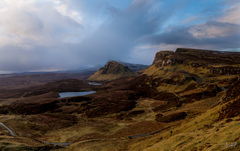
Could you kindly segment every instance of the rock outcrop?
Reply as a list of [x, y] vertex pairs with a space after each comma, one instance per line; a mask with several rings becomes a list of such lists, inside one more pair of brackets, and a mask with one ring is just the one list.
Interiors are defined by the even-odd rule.
[[132, 76], [137, 74], [128, 68], [128, 67], [121, 64], [115, 61], [109, 61], [105, 66], [99, 69], [99, 71], [98, 71], [89, 77], [88, 80], [97, 81], [109, 81], [117, 79], [123, 77], [127, 77]]
[[154, 64], [158, 67], [162, 66], [161, 67], [171, 64], [175, 63], [175, 61], [176, 61], [174, 57], [171, 56], [175, 53], [172, 51], [161, 51], [157, 53], [154, 59], [153, 64]]
[[190, 65], [195, 68], [201, 67], [209, 69], [209, 73], [214, 74], [229, 75], [233, 75], [240, 74], [240, 53], [238, 52], [215, 51], [211, 50], [191, 49], [187, 48], [178, 48], [175, 52], [171, 51], [161, 51], [157, 53], [153, 62], [153, 64], [157, 67], [166, 67], [164, 66], [179, 64]]
[[210, 73], [216, 74], [227, 75], [233, 75], [240, 74], [240, 67], [233, 67], [229, 66], [225, 66], [223, 67], [213, 67], [210, 69]]

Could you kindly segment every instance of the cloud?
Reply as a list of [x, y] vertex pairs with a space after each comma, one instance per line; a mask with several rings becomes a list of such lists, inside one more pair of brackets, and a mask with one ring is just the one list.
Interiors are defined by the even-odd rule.
[[211, 21], [206, 23], [188, 27], [173, 27], [167, 32], [156, 35], [147, 36], [139, 40], [139, 43], [143, 43], [155, 45], [159, 45], [163, 44], [168, 45], [180, 45], [184, 47], [192, 47], [210, 49], [218, 49], [235, 48], [239, 48], [240, 46], [240, 42], [239, 44], [240, 38], [240, 25], [233, 24], [227, 23], [215, 22]]
[[[85, 0], [8, 0], [0, 0], [0, 71], [19, 71], [58, 70], [76, 68], [87, 65], [103, 64], [107, 61], [112, 59], [132, 62], [137, 63], [145, 63], [150, 64], [156, 51], [163, 49], [174, 49], [178, 47], [190, 47], [212, 49], [239, 48], [239, 12], [240, 4], [235, 0], [227, 0], [228, 4], [221, 2], [215, 8], [222, 11], [215, 11], [211, 15], [210, 6], [206, 6], [202, 15], [197, 14], [187, 15], [186, 8], [192, 5], [189, 0], [178, 1], [174, 0], [127, 0], [123, 2], [119, 0], [114, 1], [110, 0], [97, 0], [93, 1]], [[117, 7], [116, 3], [122, 5]]]
[[[147, 35], [153, 34], [163, 27], [165, 22], [169, 20], [174, 13], [179, 9], [176, 4], [176, 9], [170, 10], [163, 9], [167, 6], [163, 3], [155, 0], [148, 0], [150, 1], [142, 0], [134, 0], [129, 7], [124, 10], [118, 9], [109, 5], [106, 5], [106, 10], [108, 14], [108, 19], [92, 34], [82, 41], [79, 46], [79, 49], [88, 52], [86, 58], [91, 58], [88, 63], [94, 63], [99, 62], [104, 63], [108, 60], [112, 59], [117, 60], [125, 60], [133, 62], [136, 62], [136, 59], [131, 60], [129, 59], [137, 58], [133, 56], [140, 54], [136, 50], [138, 43], [137, 44], [138, 39]], [[151, 59], [154, 56], [150, 55]], [[184, 4], [184, 1], [180, 2]], [[137, 59], [139, 61], [141, 59]], [[146, 61], [143, 62], [146, 63]]]
[[[51, 2], [45, 1], [27, 0], [29, 1], [19, 0], [18, 1], [12, 0], [7, 1], [1, 1], [0, 16], [0, 54], [1, 52], [0, 61], [0, 70], [17, 71], [41, 70], [45, 68], [46, 70], [55, 68], [58, 69], [66, 68], [71, 66], [77, 61], [67, 61], [74, 57], [73, 52], [76, 50], [69, 46], [80, 39], [83, 29], [77, 14], [72, 11], [61, 12], [57, 6], [63, 6], [63, 4], [56, 4]], [[66, 63], [62, 63], [62, 59], [66, 61]]]
[[[175, 49], [180, 46], [183, 47], [190, 47], [210, 49], [223, 50], [230, 48], [233, 50], [238, 50], [240, 47], [240, 23], [239, 13], [240, 7], [240, 2], [234, 4], [234, 6], [229, 7], [222, 12], [224, 12], [221, 16], [217, 16], [214, 20], [212, 17], [204, 23], [196, 24], [189, 26], [180, 25], [172, 26], [168, 27], [163, 33], [145, 36], [139, 39], [138, 42], [141, 45], [151, 45], [155, 46], [170, 45], [168, 46], [176, 45]], [[202, 17], [200, 16], [194, 16], [193, 19]], [[188, 21], [189, 17], [188, 19], [182, 22]]]
[[[15, 5], [14, 0], [10, 0], [3, 3], [4, 8], [0, 9], [0, 20], [1, 30], [3, 34], [2, 39], [7, 38], [5, 39], [11, 38], [16, 40], [16, 44], [20, 45], [24, 43], [29, 40], [32, 44], [33, 40], [36, 44], [45, 45], [50, 44], [50, 42], [54, 43], [54, 41], [59, 40], [63, 40], [58, 36], [62, 36], [71, 33], [70, 31], [81, 26], [76, 21], [69, 17], [61, 14], [55, 9], [52, 3], [46, 2], [40, 2], [29, 0], [26, 2], [22, 0], [17, 1]], [[13, 44], [8, 41], [8, 43]], [[0, 44], [3, 45], [5, 44]]]
[[236, 24], [240, 25], [240, 2], [235, 0], [231, 2], [234, 3], [231, 6], [231, 7], [225, 10], [225, 15], [223, 16], [219, 19], [220, 21], [229, 23]]

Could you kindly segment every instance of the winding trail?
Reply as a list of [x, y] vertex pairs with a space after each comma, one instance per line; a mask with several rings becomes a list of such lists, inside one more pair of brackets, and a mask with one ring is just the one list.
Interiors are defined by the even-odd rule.
[[[47, 144], [57, 145], [64, 146], [68, 146], [74, 143], [58, 143], [44, 142], [42, 140], [42, 143]], [[15, 137], [15, 135], [11, 129], [4, 124], [0, 122], [1, 127], [2, 126], [9, 131], [10, 135]]]
[[[155, 134], [161, 131], [162, 130], [157, 130], [159, 131], [155, 131], [147, 134], [141, 135], [129, 136], [130, 140], [131, 139], [139, 137], [142, 137]], [[42, 141], [42, 143], [47, 144], [57, 145], [64, 146], [68, 146], [74, 143], [58, 143], [46, 142]], [[11, 129], [4, 124], [0, 122], [0, 125], [4, 126], [3, 127], [9, 131], [10, 135], [15, 137], [15, 135]]]
[[11, 136], [15, 136], [12, 130], [4, 124], [0, 122], [0, 126], [1, 125], [6, 129], [8, 130]]

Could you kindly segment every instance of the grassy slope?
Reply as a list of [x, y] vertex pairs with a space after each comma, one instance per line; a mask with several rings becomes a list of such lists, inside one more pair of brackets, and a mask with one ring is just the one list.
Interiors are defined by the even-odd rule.
[[[188, 112], [188, 118], [179, 122], [165, 123], [165, 127], [171, 126], [170, 127], [154, 135], [130, 140], [126, 137], [132, 134], [137, 127], [132, 130], [127, 126], [135, 123], [147, 121], [155, 122], [155, 116], [160, 112], [155, 112], [153, 111], [155, 104], [161, 104], [161, 101], [156, 101], [148, 98], [138, 101], [137, 107], [131, 111], [144, 109], [145, 113], [140, 115], [131, 117], [131, 120], [127, 122], [114, 121], [117, 126], [117, 132], [110, 129], [101, 134], [105, 134], [116, 136], [117, 133], [123, 133], [121, 137], [99, 138], [79, 141], [67, 149], [74, 151], [79, 149], [84, 150], [152, 150], [156, 151], [161, 150], [165, 151], [178, 150], [223, 150], [228, 149], [229, 145], [225, 147], [226, 143], [230, 144], [238, 140], [238, 134], [240, 133], [239, 126], [240, 123], [236, 117], [233, 122], [226, 123], [225, 120], [221, 121], [217, 121], [220, 111], [225, 104], [222, 104], [222, 99], [225, 95], [225, 90], [214, 97], [199, 100], [188, 104], [184, 104], [178, 108], [174, 107], [160, 113], [167, 115], [178, 112]], [[236, 78], [238, 76], [224, 76], [212, 77], [208, 74], [209, 70], [205, 68], [196, 68], [186, 65], [178, 65], [174, 66], [167, 66], [160, 70], [154, 66], [152, 66], [143, 73], [156, 78], [166, 78], [171, 77], [174, 73], [184, 71], [200, 77], [199, 81], [204, 86], [178, 94], [181, 95], [188, 95], [201, 92], [206, 90], [205, 84], [219, 84], [219, 80], [227, 80]], [[158, 92], [171, 92], [175, 93], [182, 91], [192, 84], [198, 84], [198, 82], [190, 81], [180, 86], [171, 84], [161, 84], [158, 88]], [[99, 130], [93, 129], [88, 131], [88, 133], [101, 133]], [[112, 118], [114, 115], [106, 117], [101, 117], [104, 119]], [[229, 83], [222, 83], [222, 86], [229, 86]], [[145, 134], [147, 132], [139, 131], [138, 134]], [[123, 130], [126, 131], [131, 131], [131, 133], [124, 133]], [[151, 125], [145, 124], [145, 129]], [[194, 115], [200, 113], [202, 114], [196, 116]], [[238, 150], [238, 146], [233, 149]], [[126, 116], [124, 120], [128, 120]], [[159, 126], [159, 130], [163, 128]], [[153, 129], [148, 132], [154, 131]]]
[[101, 71], [98, 71], [92, 75], [88, 78], [88, 80], [97, 81], [109, 81], [117, 79], [123, 77], [127, 77], [135, 75], [137, 75], [131, 72], [129, 73], [125, 73], [121, 74], [123, 73], [115, 74], [102, 74]]
[[[154, 135], [144, 139], [140, 138], [132, 142], [128, 149], [131, 150], [141, 150], [158, 151], [193, 150], [240, 150], [240, 145], [234, 146], [234, 147], [230, 145], [239, 141], [240, 137], [240, 121], [239, 117], [233, 118], [233, 121], [229, 120], [226, 123], [226, 119], [219, 121], [218, 120], [219, 115], [222, 109], [226, 104], [221, 103], [223, 99], [221, 98], [225, 96], [225, 92], [221, 92], [217, 97], [208, 99], [205, 103], [210, 103], [215, 101], [215, 107], [204, 112], [204, 108], [206, 109], [206, 106], [201, 108], [200, 106], [203, 105], [204, 100], [192, 103], [187, 105], [179, 110], [189, 109], [193, 109], [196, 107], [203, 110], [204, 113], [192, 119], [185, 120], [180, 126], [170, 128], [166, 130]], [[221, 80], [233, 79], [237, 77], [236, 75], [228, 76], [209, 77], [208, 70], [203, 68], [193, 68], [189, 66], [178, 65], [176, 66], [168, 66], [160, 70], [153, 65], [145, 71], [145, 74], [156, 77], [163, 77], [167, 78], [174, 72], [183, 70], [200, 76], [203, 83], [208, 82], [213, 83], [224, 86], [229, 85], [229, 84], [218, 83]], [[180, 91], [186, 88], [189, 83], [188, 84], [180, 86], [173, 85], [169, 84], [162, 85], [158, 87], [158, 91], [164, 91], [173, 92]], [[196, 93], [196, 90], [186, 92], [189, 93]]]
[[[216, 96], [199, 100], [188, 104], [184, 104], [180, 107], [173, 107], [163, 111], [154, 111], [155, 107], [165, 103], [164, 101], [147, 98], [141, 98], [136, 100], [137, 104], [135, 108], [127, 112], [123, 111], [122, 112], [103, 116], [96, 118], [84, 118], [79, 114], [75, 114], [80, 120], [76, 124], [67, 127], [51, 129], [50, 123], [58, 122], [60, 120], [55, 120], [44, 123], [31, 122], [30, 117], [24, 117], [4, 116], [0, 118], [2, 122], [6, 123], [9, 127], [21, 137], [26, 137], [29, 133], [40, 140], [54, 142], [74, 142], [74, 144], [68, 147], [67, 150], [77, 151], [80, 150], [158, 150], [168, 151], [175, 150], [225, 150], [229, 148], [228, 144], [225, 148], [226, 143], [238, 142], [240, 134], [240, 122], [238, 117], [232, 119], [234, 120], [226, 123], [226, 119], [218, 121], [219, 114], [224, 106], [221, 99], [226, 95], [224, 90]], [[200, 67], [196, 69], [189, 65], [181, 65], [167, 66], [162, 69], [157, 68], [153, 65], [143, 73], [155, 79], [159, 78], [180, 81], [184, 81], [187, 75], [183, 74], [175, 78], [175, 73], [180, 73], [183, 71], [201, 77], [196, 81], [193, 80], [185, 82], [181, 85], [176, 84], [162, 83], [157, 87], [159, 92], [171, 92], [180, 97], [205, 91], [208, 84], [216, 84], [223, 87], [229, 87], [231, 79], [237, 78], [237, 75], [227, 76], [214, 76], [209, 74], [209, 69]], [[155, 121], [155, 116], [159, 113], [166, 115], [172, 114], [178, 112], [188, 112], [187, 118], [180, 121], [169, 123], [159, 123]], [[141, 138], [129, 139], [128, 136], [143, 134], [155, 131], [161, 129], [159, 133]], [[12, 148], [21, 146], [23, 144], [18, 144], [18, 140], [13, 140], [10, 145], [15, 144]], [[129, 114], [132, 112], [141, 110], [145, 113], [135, 115]], [[193, 84], [197, 87], [190, 90], [183, 91]], [[41, 144], [34, 144], [29, 141], [30, 146], [41, 146]], [[1, 143], [11, 142], [4, 138]], [[116, 119], [123, 113], [122, 120]], [[229, 149], [239, 150], [239, 146]], [[2, 136], [8, 137], [5, 130]], [[108, 79], [114, 77], [114, 75], [109, 75]], [[146, 84], [151, 85], [152, 83], [148, 81]], [[19, 137], [20, 141], [26, 139]], [[26, 142], [23, 146], [29, 146]]]
[[[224, 121], [217, 121], [220, 111], [225, 104], [221, 104], [222, 99], [225, 95], [225, 90], [216, 96], [191, 103], [185, 104], [181, 107], [177, 108], [172, 108], [166, 111], [162, 112], [162, 114], [166, 115], [177, 112], [187, 112], [189, 117], [187, 119], [180, 122], [175, 122], [175, 124], [166, 124], [172, 126], [152, 136], [150, 136], [129, 140], [125, 137], [118, 139], [103, 139], [87, 140], [79, 142], [70, 147], [69, 150], [77, 150], [78, 147], [82, 147], [82, 150], [157, 150], [208, 150], [206, 149], [215, 150], [223, 150], [228, 148], [223, 145], [236, 141], [239, 132], [238, 127], [239, 122], [235, 121], [228, 123]], [[179, 65], [177, 66], [167, 66], [162, 71], [153, 66], [146, 70], [145, 74], [150, 76], [154, 75], [154, 78], [167, 78], [176, 72], [184, 70], [190, 73], [196, 74], [197, 76], [201, 77], [201, 82], [204, 83], [208, 82], [216, 84], [218, 83], [219, 79], [224, 80], [231, 78], [235, 78], [238, 76], [220, 76], [215, 80], [210, 80], [216, 77], [208, 77], [208, 69], [204, 68], [194, 68], [190, 66]], [[143, 115], [131, 118], [132, 120], [139, 121], [155, 121], [156, 112], [153, 111], [154, 106], [146, 108], [147, 104], [161, 103], [162, 102], [146, 99], [143, 101], [137, 101], [139, 102], [135, 110], [143, 109], [147, 112]], [[169, 84], [161, 85], [158, 88], [159, 91], [172, 92], [178, 92], [184, 90], [191, 84], [198, 82], [190, 81], [181, 86]], [[198, 93], [205, 90], [207, 88], [202, 87], [182, 93], [182, 95]], [[193, 115], [196, 113], [203, 113], [196, 117]], [[229, 84], [223, 84], [224, 87]], [[234, 129], [233, 133], [230, 129]]]
[[[189, 121], [190, 122], [183, 123], [179, 126], [160, 133], [148, 139], [143, 140], [132, 144], [129, 148], [129, 150], [140, 150], [159, 151], [163, 151], [180, 150], [178, 151], [193, 150], [239, 150], [240, 146], [238, 145], [232, 148], [228, 145], [239, 141], [240, 131], [239, 126], [240, 128], [240, 121], [239, 117], [233, 118], [233, 121], [227, 123], [226, 120], [221, 121], [217, 121], [219, 114], [220, 110], [225, 105], [219, 105], [207, 111], [201, 115]], [[172, 131], [172, 134], [169, 132]]]
[[[92, 75], [88, 78], [88, 80], [97, 81], [108, 81], [116, 79], [121, 77], [123, 75], [121, 74], [101, 74], [101, 71], [98, 71]], [[125, 76], [127, 76], [126, 74]]]

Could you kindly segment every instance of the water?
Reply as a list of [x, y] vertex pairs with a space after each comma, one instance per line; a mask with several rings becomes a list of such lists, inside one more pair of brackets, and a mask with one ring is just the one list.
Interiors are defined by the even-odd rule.
[[74, 143], [56, 143], [48, 142], [44, 142], [42, 143], [55, 145], [65, 146], [69, 146], [73, 144]]
[[96, 91], [85, 91], [83, 92], [63, 92], [59, 93], [60, 97], [60, 98], [71, 97], [79, 96], [83, 96], [91, 94], [96, 93]]
[[90, 85], [97, 85], [95, 86], [99, 85], [102, 85], [102, 83], [90, 82], [87, 83]]

